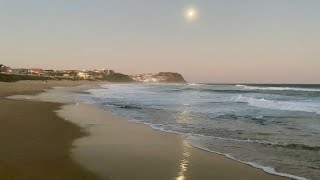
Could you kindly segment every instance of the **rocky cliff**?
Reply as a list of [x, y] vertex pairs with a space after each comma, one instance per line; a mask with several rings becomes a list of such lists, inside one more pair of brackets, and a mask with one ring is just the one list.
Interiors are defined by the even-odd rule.
[[134, 75], [131, 76], [132, 79], [138, 82], [152, 82], [169, 83], [184, 83], [186, 82], [182, 75], [178, 73], [168, 72], [161, 72], [157, 74], [151, 73], [144, 74]]

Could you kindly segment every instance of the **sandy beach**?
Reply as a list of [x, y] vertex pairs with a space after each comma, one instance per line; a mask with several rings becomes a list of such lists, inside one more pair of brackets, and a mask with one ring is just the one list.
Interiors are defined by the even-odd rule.
[[83, 82], [49, 82], [47, 86], [40, 82], [25, 81], [16, 83], [0, 83], [0, 90], [0, 129], [0, 179], [93, 179], [136, 180], [151, 179], [158, 180], [174, 179], [178, 180], [191, 179], [199, 180], [204, 179], [234, 179], [247, 180], [252, 179], [273, 180], [288, 179], [266, 173], [259, 169], [229, 159], [223, 156], [201, 150], [189, 145], [182, 135], [168, 133], [157, 131], [145, 125], [133, 123], [127, 119], [115, 116], [110, 113], [93, 106], [76, 102], [64, 104], [58, 103], [6, 99], [5, 96], [19, 94], [34, 94], [55, 86], [74, 86], [79, 85]]
[[58, 179], [73, 180], [84, 179], [96, 179], [95, 175], [73, 161], [70, 155], [70, 150], [72, 147], [72, 141], [85, 135], [79, 127], [56, 116], [54, 112], [60, 108], [61, 104], [45, 102], [34, 102], [8, 99], [4, 98], [9, 95], [24, 94], [35, 94], [55, 86], [73, 86], [82, 84], [88, 82], [56, 81], [49, 81], [47, 85], [40, 81], [22, 81], [15, 83], [0, 83], [0, 175], [0, 180], [23, 179], [29, 180], [40, 179], [56, 180]]
[[0, 82], [0, 98], [3, 98], [7, 96], [14, 95], [19, 95], [24, 94], [22, 95], [31, 94], [36, 94], [44, 91], [54, 87], [73, 87], [82, 85], [87, 84], [96, 84], [99, 82], [95, 81], [76, 81], [60, 80], [62, 81], [55, 80], [51, 80], [46, 83], [43, 81], [20, 81], [12, 83]]

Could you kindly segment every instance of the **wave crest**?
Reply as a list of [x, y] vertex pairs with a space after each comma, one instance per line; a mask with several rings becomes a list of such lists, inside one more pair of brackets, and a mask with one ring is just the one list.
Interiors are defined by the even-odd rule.
[[250, 97], [246, 97], [241, 95], [234, 101], [237, 102], [245, 102], [249, 104], [251, 106], [263, 108], [278, 110], [293, 111], [307, 112], [311, 113], [315, 113], [320, 114], [320, 105], [315, 103], [309, 102], [304, 102], [284, 101], [268, 100], [264, 98], [261, 98], [261, 99]]
[[236, 87], [241, 87], [247, 90], [261, 90], [278, 91], [298, 91], [315, 92], [320, 92], [320, 89], [312, 88], [304, 88], [288, 87], [264, 87], [254, 86], [240, 85], [236, 85]]

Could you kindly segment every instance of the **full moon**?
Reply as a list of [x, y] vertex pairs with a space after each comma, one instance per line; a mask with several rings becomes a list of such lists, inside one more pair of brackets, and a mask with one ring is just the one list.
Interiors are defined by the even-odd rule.
[[198, 15], [198, 14], [197, 10], [193, 7], [188, 7], [190, 8], [186, 8], [184, 11], [184, 18], [188, 21], [192, 21], [196, 19]]

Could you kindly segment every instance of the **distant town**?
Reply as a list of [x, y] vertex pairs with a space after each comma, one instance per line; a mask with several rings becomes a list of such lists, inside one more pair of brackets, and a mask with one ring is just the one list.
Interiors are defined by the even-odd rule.
[[68, 79], [76, 79], [81, 80], [96, 79], [100, 79], [107, 75], [110, 75], [115, 73], [115, 71], [113, 70], [104, 69], [86, 70], [50, 70], [38, 68], [28, 68], [30, 69], [24, 68], [20, 68], [14, 69], [16, 68], [10, 68], [9, 66], [5, 66], [1, 64], [0, 65], [0, 72], [2, 73], [18, 75], [38, 76], [47, 77], [57, 78]]
[[58, 70], [35, 68], [13, 68], [0, 64], [0, 74], [7, 77], [2, 81], [10, 81], [10, 79], [19, 80], [48, 80], [52, 79], [59, 80], [104, 80], [114, 82], [186, 82], [181, 74], [177, 73], [170, 72], [150, 73], [141, 74], [135, 75], [128, 75], [116, 72], [114, 70], [106, 69], [82, 70]]

